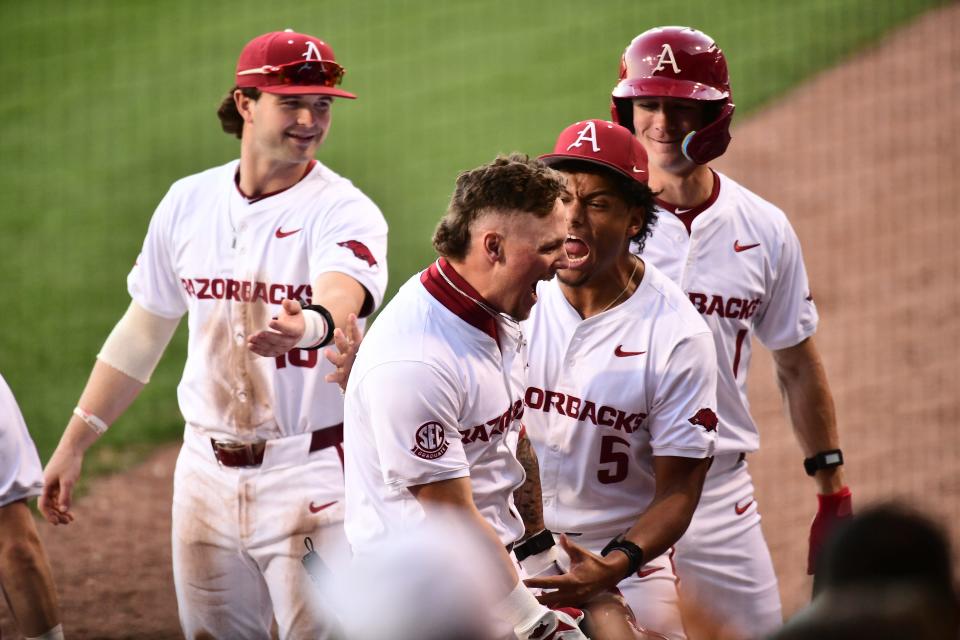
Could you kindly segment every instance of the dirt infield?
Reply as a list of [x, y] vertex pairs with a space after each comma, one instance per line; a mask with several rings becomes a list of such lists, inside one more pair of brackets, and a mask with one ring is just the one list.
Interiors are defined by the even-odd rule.
[[[955, 167], [960, 163], [960, 4], [926, 15], [845, 64], [813, 79], [735, 128], [732, 150], [717, 167], [786, 210], [801, 239], [822, 321], [817, 339], [835, 395], [855, 507], [894, 497], [915, 504], [949, 527], [955, 548], [960, 539], [960, 441], [953, 434], [960, 406], [955, 373], [960, 360], [960, 252], [956, 249], [960, 220], [953, 209], [960, 196]], [[163, 447], [135, 469], [96, 481], [76, 506], [77, 522], [57, 528], [38, 522], [60, 589], [66, 633], [69, 638], [163, 638], [180, 636], [171, 576], [169, 536], [173, 465], [178, 447]], [[791, 615], [807, 601], [811, 581], [804, 575], [807, 527], [815, 509], [814, 487], [801, 472], [801, 456], [782, 414], [768, 355], [758, 348], [751, 375], [752, 408], [763, 432], [763, 451], [750, 458], [766, 535], [773, 552], [786, 613]], [[17, 637], [5, 607], [0, 607], [0, 629], [5, 637]]]

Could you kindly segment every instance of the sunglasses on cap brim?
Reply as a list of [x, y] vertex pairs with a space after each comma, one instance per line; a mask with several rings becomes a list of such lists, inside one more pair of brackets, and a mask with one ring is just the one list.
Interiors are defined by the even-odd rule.
[[252, 75], [264, 75], [276, 77], [277, 82], [272, 84], [334, 87], [341, 83], [345, 70], [336, 62], [311, 60], [311, 61], [294, 62], [278, 66], [266, 65], [262, 67], [238, 72], [237, 76]]

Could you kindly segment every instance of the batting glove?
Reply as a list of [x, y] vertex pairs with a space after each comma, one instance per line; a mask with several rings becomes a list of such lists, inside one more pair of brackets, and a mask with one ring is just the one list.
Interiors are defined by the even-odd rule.
[[547, 609], [542, 616], [526, 629], [515, 630], [519, 640], [590, 640], [581, 630], [578, 625], [584, 619], [584, 613], [579, 609], [571, 607], [564, 607], [556, 609]]
[[818, 494], [818, 511], [811, 525], [810, 533], [807, 572], [809, 576], [815, 573], [817, 561], [825, 543], [836, 527], [842, 520], [852, 517], [852, 495], [850, 489], [845, 486], [833, 494]]

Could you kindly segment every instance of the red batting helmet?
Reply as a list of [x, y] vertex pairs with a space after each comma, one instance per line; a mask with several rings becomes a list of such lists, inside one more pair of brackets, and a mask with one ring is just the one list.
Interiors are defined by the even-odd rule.
[[682, 144], [683, 154], [695, 163], [704, 164], [722, 155], [730, 141], [729, 126], [734, 110], [731, 94], [727, 64], [723, 52], [709, 36], [693, 28], [672, 26], [651, 29], [637, 36], [626, 49], [621, 59], [619, 81], [612, 93], [611, 113], [614, 121], [634, 131], [632, 98], [641, 97], [666, 97], [683, 98], [716, 103], [720, 108], [717, 118], [701, 130], [688, 132]]

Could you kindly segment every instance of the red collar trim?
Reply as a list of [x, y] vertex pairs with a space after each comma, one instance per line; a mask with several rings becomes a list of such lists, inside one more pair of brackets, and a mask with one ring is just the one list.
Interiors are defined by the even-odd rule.
[[677, 213], [681, 207], [656, 198], [656, 203], [663, 209], [675, 214], [683, 223], [689, 235], [691, 231], [693, 220], [701, 213], [710, 207], [717, 201], [720, 191], [720, 180], [719, 175], [715, 172], [711, 171], [713, 175], [713, 185], [711, 193], [707, 200], [693, 208]]
[[[466, 280], [461, 277], [445, 258], [441, 257], [428, 268], [421, 273], [420, 280], [427, 291], [445, 307], [467, 323], [488, 335], [499, 344], [496, 320], [483, 308], [473, 300], [464, 295], [460, 291], [486, 304], [482, 297]], [[445, 279], [444, 274], [460, 290], [459, 292]]]
[[239, 186], [239, 168], [235, 175], [234, 180], [238, 193], [250, 204], [255, 203], [288, 190], [304, 179], [312, 170], [317, 163], [317, 159], [312, 159], [308, 164], [306, 170], [298, 181], [292, 185], [289, 186], [282, 189], [252, 197], [246, 195]]

